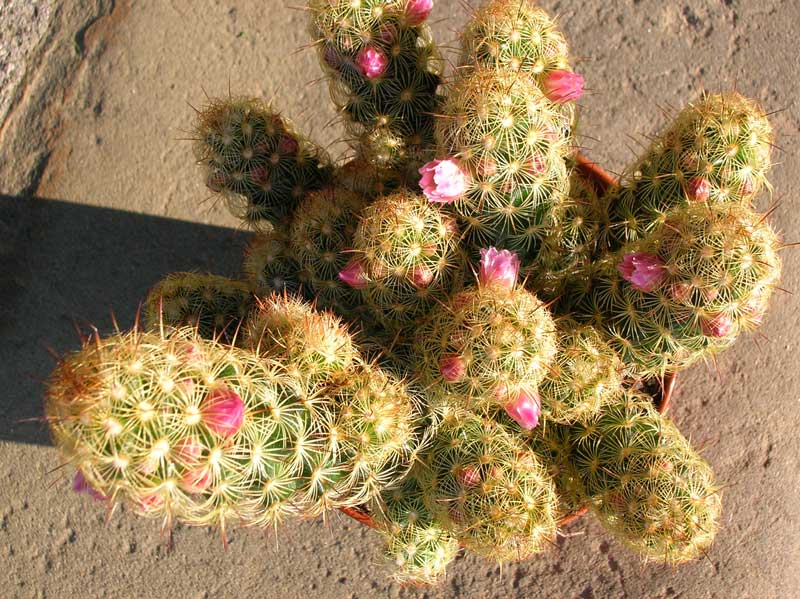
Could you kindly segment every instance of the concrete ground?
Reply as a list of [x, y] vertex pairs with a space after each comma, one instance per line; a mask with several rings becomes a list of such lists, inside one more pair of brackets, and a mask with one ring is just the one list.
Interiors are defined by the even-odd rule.
[[[459, 558], [440, 587], [425, 591], [392, 586], [379, 566], [379, 541], [373, 533], [342, 516], [288, 525], [265, 537], [253, 531], [236, 531], [226, 552], [213, 530], [177, 529], [174, 550], [167, 551], [157, 523], [122, 512], [105, 525], [104, 508], [75, 493], [41, 422], [42, 380], [54, 366], [47, 348], [61, 352], [79, 346], [72, 322], [95, 323], [103, 333], [111, 330], [112, 309], [123, 327], [131, 326], [138, 303], [152, 284], [168, 272], [195, 269], [234, 275], [245, 238], [223, 206], [208, 202], [186, 138], [192, 126], [193, 110], [207, 95], [244, 94], [268, 97], [336, 156], [343, 151], [333, 109], [312, 52], [300, 49], [308, 42], [304, 12], [284, 6], [283, 0], [242, 1], [6, 0], [0, 6], [0, 379], [6, 389], [0, 396], [0, 598], [69, 598], [411, 597], [640, 598], [787, 598], [800, 596], [800, 464], [798, 350], [800, 303], [790, 292], [776, 297], [762, 336], [745, 338], [719, 358], [716, 370], [699, 366], [682, 375], [671, 415], [710, 461], [725, 487], [723, 527], [707, 559], [675, 569], [642, 564], [587, 517], [569, 526], [554, 548], [534, 560], [502, 569], [471, 557]], [[558, 13], [591, 90], [582, 102], [582, 142], [588, 155], [615, 172], [633, 159], [644, 139], [664, 122], [664, 112], [698, 96], [701, 90], [736, 89], [759, 100], [769, 111], [777, 136], [772, 198], [762, 198], [762, 208], [778, 203], [772, 220], [788, 242], [800, 241], [800, 219], [793, 205], [800, 180], [797, 45], [800, 5], [796, 0], [619, 0], [544, 0], [543, 7]], [[468, 12], [459, 0], [436, 0], [434, 31], [452, 57], [455, 34]], [[798, 290], [798, 253], [786, 250], [783, 288]]]

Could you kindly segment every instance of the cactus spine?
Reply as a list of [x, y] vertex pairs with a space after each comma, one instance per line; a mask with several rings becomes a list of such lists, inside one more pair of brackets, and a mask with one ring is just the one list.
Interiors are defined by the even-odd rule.
[[242, 268], [245, 277], [256, 293], [263, 294], [277, 293], [281, 294], [285, 293], [296, 294], [301, 292], [301, 285], [298, 273], [300, 269], [289, 248], [289, 236], [287, 227], [276, 227], [257, 235], [246, 248]]

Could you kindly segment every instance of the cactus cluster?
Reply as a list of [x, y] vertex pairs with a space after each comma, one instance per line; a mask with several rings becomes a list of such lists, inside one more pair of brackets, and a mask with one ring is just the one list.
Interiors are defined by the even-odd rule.
[[195, 148], [208, 188], [228, 199], [256, 235], [247, 245], [240, 279], [178, 272], [157, 283], [146, 300], [146, 329], [86, 340], [82, 349], [65, 357], [49, 379], [45, 410], [57, 446], [78, 470], [81, 489], [163, 519], [165, 524], [271, 526], [288, 517], [316, 517], [338, 507], [372, 521], [385, 543], [395, 581], [428, 585], [441, 580], [460, 549], [502, 563], [526, 559], [548, 548], [561, 525], [588, 507], [612, 535], [647, 559], [679, 564], [707, 553], [720, 522], [721, 496], [711, 468], [642, 390], [651, 381], [716, 353], [761, 324], [781, 269], [779, 238], [752, 203], [766, 189], [773, 132], [761, 108], [736, 93], [710, 94], [687, 106], [614, 185], [576, 152], [577, 104], [584, 86], [554, 20], [529, 0], [492, 0], [474, 11], [461, 38], [460, 65], [446, 82], [426, 21], [433, 0], [307, 0], [312, 36], [355, 153], [336, 165], [269, 106], [255, 98], [215, 100], [199, 112]]

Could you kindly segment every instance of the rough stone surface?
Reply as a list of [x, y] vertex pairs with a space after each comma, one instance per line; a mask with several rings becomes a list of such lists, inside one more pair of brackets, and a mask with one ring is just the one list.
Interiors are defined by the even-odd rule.
[[[714, 467], [725, 488], [723, 527], [707, 559], [676, 569], [642, 564], [587, 517], [571, 525], [550, 551], [534, 560], [502, 569], [471, 557], [459, 558], [440, 587], [426, 592], [389, 585], [379, 563], [379, 541], [373, 533], [337, 514], [325, 521], [291, 523], [266, 536], [250, 531], [235, 531], [225, 552], [215, 531], [178, 528], [173, 551], [167, 551], [157, 522], [118, 512], [106, 525], [104, 507], [69, 491], [68, 468], [62, 468], [41, 421], [42, 380], [54, 366], [46, 348], [61, 352], [78, 346], [72, 322], [95, 323], [103, 333], [112, 330], [111, 309], [123, 327], [130, 326], [146, 289], [170, 271], [196, 269], [234, 275], [245, 236], [223, 207], [209, 200], [192, 161], [190, 144], [193, 110], [207, 95], [244, 94], [268, 97], [336, 156], [346, 149], [312, 51], [299, 49], [307, 43], [305, 14], [278, 1], [124, 2], [55, 2], [4, 2], [0, 11], [2, 94], [0, 107], [0, 226], [0, 369], [0, 529], [0, 597], [214, 598], [318, 596], [336, 598], [466, 597], [702, 599], [720, 597], [784, 599], [797, 596], [800, 585], [800, 450], [797, 371], [800, 304], [794, 295], [779, 294], [760, 337], [744, 338], [707, 368], [700, 366], [682, 374], [671, 415]], [[737, 89], [766, 105], [778, 136], [772, 180], [776, 192], [761, 207], [777, 204], [772, 220], [789, 243], [800, 237], [794, 195], [800, 184], [800, 160], [794, 148], [799, 132], [796, 37], [800, 6], [795, 0], [683, 0], [669, 3], [656, 0], [544, 0], [542, 6], [559, 14], [591, 91], [581, 103], [581, 140], [587, 154], [614, 172], [622, 169], [674, 110], [704, 90]], [[433, 16], [437, 39], [450, 48], [467, 13], [459, 0], [437, 0]], [[796, 252], [786, 249], [784, 289], [797, 290], [800, 270]]]

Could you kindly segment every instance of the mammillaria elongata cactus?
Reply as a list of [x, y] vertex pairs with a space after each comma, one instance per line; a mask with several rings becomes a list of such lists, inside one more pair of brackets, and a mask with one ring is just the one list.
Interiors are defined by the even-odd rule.
[[736, 93], [708, 94], [685, 108], [610, 190], [586, 178], [573, 133], [584, 79], [573, 70], [564, 38], [549, 15], [528, 0], [492, 0], [474, 12], [463, 34], [459, 68], [446, 82], [427, 24], [432, 0], [308, 0], [312, 36], [356, 154], [336, 165], [261, 99], [235, 98], [213, 101], [198, 114], [195, 149], [208, 189], [225, 197], [257, 235], [245, 253], [243, 280], [176, 272], [155, 286], [147, 301], [148, 330], [93, 338], [61, 362], [50, 378], [45, 409], [55, 443], [78, 469], [77, 488], [172, 524], [270, 526], [289, 516], [316, 516], [334, 508], [370, 510], [401, 583], [430, 584], [440, 579], [460, 548], [502, 562], [524, 559], [546, 548], [562, 520], [589, 506], [613, 535], [648, 559], [678, 564], [706, 553], [720, 521], [720, 496], [711, 468], [635, 386], [643, 379], [682, 368], [729, 346], [738, 333], [759, 327], [780, 273], [779, 239], [752, 202], [768, 184], [772, 130], [760, 106]]

